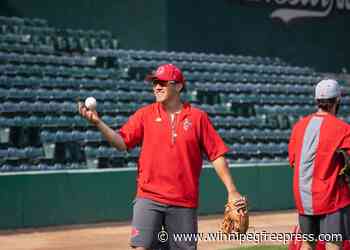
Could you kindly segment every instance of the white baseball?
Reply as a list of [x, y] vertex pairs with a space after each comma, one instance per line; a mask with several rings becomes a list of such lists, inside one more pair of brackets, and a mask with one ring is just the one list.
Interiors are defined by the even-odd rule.
[[90, 110], [96, 110], [97, 103], [95, 98], [93, 97], [89, 97], [87, 98], [86, 98], [85, 102], [85, 106]]

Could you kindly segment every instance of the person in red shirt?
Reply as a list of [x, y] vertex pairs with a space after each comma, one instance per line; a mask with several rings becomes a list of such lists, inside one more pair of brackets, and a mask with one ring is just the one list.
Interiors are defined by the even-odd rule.
[[[141, 108], [134, 113], [118, 132], [111, 129], [103, 122], [95, 111], [89, 110], [83, 105], [79, 104], [79, 113], [97, 127], [108, 141], [119, 150], [128, 150], [140, 144], [141, 148], [138, 164], [137, 187], [137, 193], [134, 201], [131, 240], [131, 246], [139, 250], [144, 249], [153, 249], [159, 247], [160, 243], [165, 243], [166, 249], [197, 249], [197, 243], [193, 241], [175, 241], [172, 237], [173, 233], [197, 233], [197, 213], [199, 190], [199, 179], [202, 167], [204, 153], [212, 164], [227, 189], [228, 201], [236, 201], [242, 198], [235, 186], [226, 161], [224, 155], [229, 149], [217, 133], [205, 112], [192, 106], [188, 103], [181, 101], [180, 95], [185, 87], [185, 80], [181, 71], [174, 64], [166, 64], [158, 67], [156, 71], [145, 78], [152, 83], [156, 102]], [[243, 199], [239, 207], [245, 209], [246, 204]]]
[[343, 159], [337, 151], [341, 149], [350, 153], [350, 126], [346, 123], [336, 117], [339, 108], [341, 96], [340, 89], [337, 81], [330, 79], [320, 81], [316, 86], [315, 91], [315, 97], [318, 108], [317, 112], [311, 114], [298, 121], [293, 127], [289, 144], [289, 157], [290, 165], [294, 168], [293, 185], [293, 190], [296, 207], [299, 215], [299, 223], [301, 232], [307, 237], [302, 245], [302, 249], [310, 249], [314, 248], [316, 239], [324, 236], [321, 234], [342, 234], [338, 238], [334, 235], [333, 239], [328, 235], [323, 238], [326, 242], [327, 248], [332, 249], [339, 249], [343, 240], [350, 239], [350, 193], [349, 186], [343, 176], [339, 175], [340, 171], [344, 164]]

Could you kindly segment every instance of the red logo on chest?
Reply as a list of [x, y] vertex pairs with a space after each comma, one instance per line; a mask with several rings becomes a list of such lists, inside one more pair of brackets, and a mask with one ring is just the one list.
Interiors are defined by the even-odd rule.
[[183, 128], [186, 132], [190, 127], [191, 129], [192, 123], [188, 118], [187, 118], [186, 118], [183, 123]]

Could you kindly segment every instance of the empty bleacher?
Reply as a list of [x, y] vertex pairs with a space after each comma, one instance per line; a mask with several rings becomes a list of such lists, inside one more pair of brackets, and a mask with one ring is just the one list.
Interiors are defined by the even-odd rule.
[[[46, 20], [0, 17], [0, 172], [40, 170], [55, 170], [120, 167], [135, 167], [140, 148], [127, 152], [118, 152], [107, 143], [96, 129], [79, 116], [77, 109], [77, 100], [83, 100], [89, 96], [94, 96], [99, 102], [97, 109], [104, 121], [114, 129], [118, 129], [136, 109], [153, 101], [153, 97], [150, 85], [144, 82], [144, 75], [163, 63], [173, 63], [182, 68], [188, 83], [183, 98], [208, 112], [215, 126], [231, 150], [228, 156], [231, 163], [266, 163], [285, 162], [287, 158], [287, 146], [291, 126], [299, 117], [315, 110], [312, 96], [315, 83], [321, 79], [323, 75], [310, 68], [292, 66], [278, 58], [231, 55], [133, 50], [120, 50], [118, 40], [108, 31], [90, 31], [66, 29], [58, 29], [49, 26]], [[345, 96], [341, 110], [344, 119], [349, 120], [349, 98]]]

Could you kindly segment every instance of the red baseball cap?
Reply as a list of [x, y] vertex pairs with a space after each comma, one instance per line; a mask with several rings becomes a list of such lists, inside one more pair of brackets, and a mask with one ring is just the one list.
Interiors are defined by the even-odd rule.
[[147, 81], [152, 81], [156, 79], [163, 81], [174, 81], [176, 82], [185, 84], [185, 80], [183, 75], [180, 69], [175, 66], [176, 65], [170, 64], [165, 64], [160, 66], [159, 66], [156, 71], [151, 74], [147, 75], [146, 78]]

